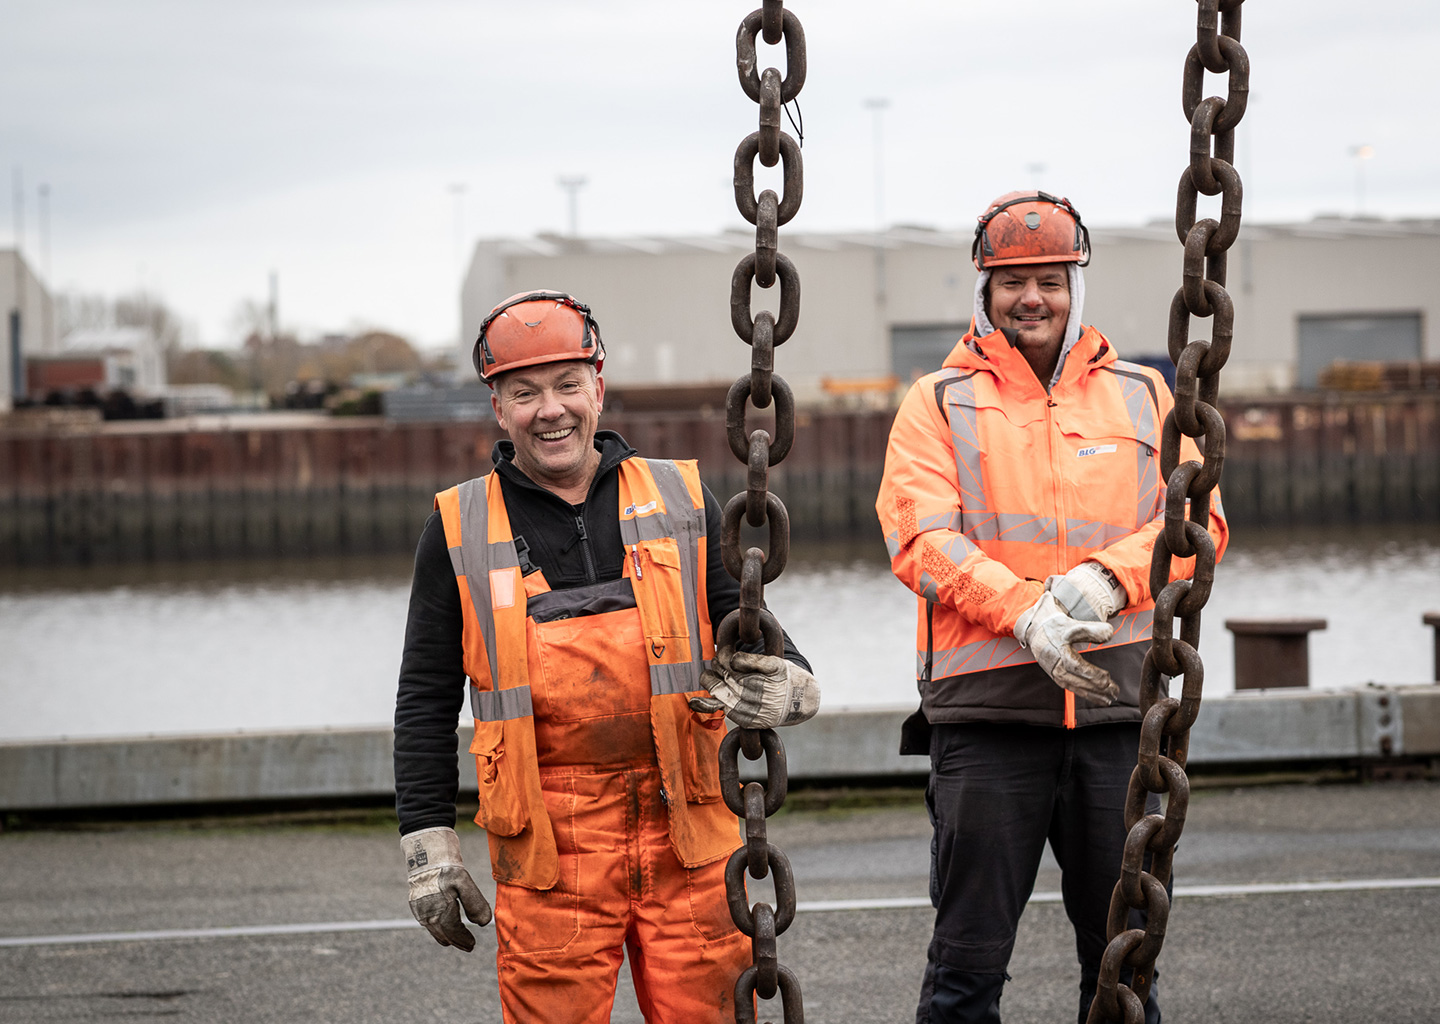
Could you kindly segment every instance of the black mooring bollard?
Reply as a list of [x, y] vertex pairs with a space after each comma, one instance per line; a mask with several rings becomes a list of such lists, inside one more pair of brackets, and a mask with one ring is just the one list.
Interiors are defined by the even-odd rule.
[[1227, 619], [1224, 626], [1234, 634], [1235, 690], [1286, 687], [1308, 687], [1308, 632], [1327, 628], [1327, 620], [1318, 618], [1277, 618], [1273, 619]]

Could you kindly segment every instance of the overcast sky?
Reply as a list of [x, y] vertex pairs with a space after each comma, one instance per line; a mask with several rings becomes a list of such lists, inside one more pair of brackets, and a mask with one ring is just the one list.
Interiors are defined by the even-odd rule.
[[[557, 177], [580, 174], [579, 232], [612, 235], [709, 233], [740, 224], [729, 181], [735, 144], [756, 125], [757, 109], [740, 90], [734, 68], [734, 32], [754, 0], [407, 0], [88, 0], [0, 0], [0, 169], [23, 174], [23, 248], [55, 287], [116, 295], [145, 288], [183, 315], [193, 344], [234, 345], [239, 304], [266, 299], [270, 271], [279, 273], [281, 325], [305, 336], [377, 325], [432, 347], [456, 339], [461, 255], [478, 238], [566, 230], [567, 202]], [[1176, 185], [1188, 151], [1188, 126], [1180, 108], [1181, 67], [1195, 30], [1195, 0], [791, 0], [807, 34], [810, 72], [799, 102], [804, 119], [805, 202], [789, 230], [871, 229], [877, 222], [874, 115], [864, 101], [882, 97], [883, 221], [965, 229], [989, 198], [1010, 188], [1036, 185], [1068, 195], [1092, 225], [1125, 225], [1172, 217]], [[1242, 39], [1252, 59], [1251, 105], [1238, 135], [1248, 222], [1306, 219], [1319, 212], [1354, 213], [1362, 202], [1354, 146], [1374, 146], [1363, 168], [1363, 213], [1435, 217], [1440, 211], [1440, 145], [1432, 70], [1440, 45], [1440, 3], [1427, 0], [1249, 0]], [[40, 244], [38, 186], [49, 186], [48, 257]], [[762, 65], [784, 66], [783, 49], [761, 46]], [[2, 218], [0, 246], [13, 244], [12, 218]]]

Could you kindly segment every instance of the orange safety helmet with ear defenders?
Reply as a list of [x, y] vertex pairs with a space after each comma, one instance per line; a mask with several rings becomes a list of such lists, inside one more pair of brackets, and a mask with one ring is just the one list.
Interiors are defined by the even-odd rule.
[[597, 324], [588, 307], [562, 291], [539, 290], [512, 295], [494, 307], [482, 322], [472, 354], [474, 364], [481, 381], [493, 387], [496, 376], [512, 369], [558, 361], [579, 360], [591, 363], [599, 371], [603, 365], [604, 351]]
[[1074, 262], [1081, 266], [1087, 265], [1090, 258], [1089, 234], [1078, 213], [1068, 199], [1036, 191], [1032, 192], [1010, 192], [996, 199], [979, 218], [972, 247], [972, 259], [979, 270], [1005, 265], [1065, 262]]

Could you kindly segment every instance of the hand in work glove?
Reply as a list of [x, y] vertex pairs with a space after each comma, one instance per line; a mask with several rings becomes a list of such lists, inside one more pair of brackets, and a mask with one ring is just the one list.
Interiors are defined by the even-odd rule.
[[462, 923], [460, 911], [461, 906], [470, 920], [483, 927], [493, 919], [490, 905], [462, 863], [458, 836], [451, 827], [434, 827], [406, 834], [401, 841], [408, 868], [409, 902], [413, 915], [443, 947], [453, 945], [466, 952], [473, 950], [475, 943], [474, 935]]
[[1083, 561], [1064, 575], [1050, 576], [1046, 582], [1046, 589], [1054, 595], [1061, 608], [1072, 618], [1085, 621], [1104, 622], [1129, 604], [1128, 594], [1113, 573], [1098, 561]]
[[693, 698], [689, 705], [696, 711], [715, 711], [723, 707], [728, 709], [727, 717], [740, 728], [763, 729], [799, 724], [814, 716], [819, 707], [820, 689], [813, 675], [801, 667], [781, 657], [751, 653], [722, 648], [700, 679], [711, 693], [712, 698]]
[[1078, 642], [1105, 643], [1113, 636], [1114, 627], [1105, 622], [1086, 622], [1067, 615], [1052, 592], [1047, 591], [1015, 622], [1014, 635], [1021, 645], [1030, 649], [1038, 663], [1059, 686], [1087, 699], [1109, 706], [1117, 698], [1118, 690], [1109, 673], [1080, 657], [1072, 646]]

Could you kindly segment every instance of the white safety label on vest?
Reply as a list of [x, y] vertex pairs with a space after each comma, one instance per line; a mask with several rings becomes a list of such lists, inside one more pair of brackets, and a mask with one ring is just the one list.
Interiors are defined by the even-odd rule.
[[1117, 445], [1112, 444], [1100, 445], [1082, 448], [1077, 451], [1077, 457], [1081, 458], [1094, 455], [1108, 453], [1113, 453], [1117, 451]]
[[493, 609], [501, 609], [513, 607], [515, 603], [516, 581], [516, 568], [505, 568], [491, 570], [489, 575], [492, 603]]
[[653, 500], [649, 502], [638, 506], [631, 504], [624, 509], [622, 515], [626, 517], [649, 513], [655, 510], [658, 505], [657, 501]]

